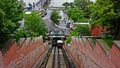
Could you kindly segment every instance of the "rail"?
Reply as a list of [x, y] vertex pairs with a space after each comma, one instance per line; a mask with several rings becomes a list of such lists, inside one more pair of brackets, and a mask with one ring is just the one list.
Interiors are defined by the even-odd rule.
[[36, 68], [75, 68], [75, 67], [72, 61], [68, 55], [65, 49], [63, 48], [59, 48], [55, 46], [51, 46], [51, 47], [48, 51], [48, 52], [44, 58], [44, 59], [40, 65], [39, 63], [39, 67]]

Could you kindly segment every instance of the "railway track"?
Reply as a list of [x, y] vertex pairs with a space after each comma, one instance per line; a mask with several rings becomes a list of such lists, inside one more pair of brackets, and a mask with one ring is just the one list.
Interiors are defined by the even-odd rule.
[[63, 46], [63, 48], [51, 47], [48, 51], [45, 57], [44, 58], [44, 59], [40, 65], [38, 65], [40, 66], [36, 68], [75, 68], [75, 67], [73, 63], [70, 59], [70, 58], [67, 54], [64, 48]]

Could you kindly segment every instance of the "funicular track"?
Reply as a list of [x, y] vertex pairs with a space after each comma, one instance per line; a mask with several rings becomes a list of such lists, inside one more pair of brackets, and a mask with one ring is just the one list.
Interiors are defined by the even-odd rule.
[[38, 65], [40, 66], [36, 68], [75, 68], [73, 63], [70, 58], [67, 54], [63, 46], [63, 48], [59, 48], [54, 46], [50, 48], [47, 53], [45, 57], [44, 58], [44, 59], [40, 65]]

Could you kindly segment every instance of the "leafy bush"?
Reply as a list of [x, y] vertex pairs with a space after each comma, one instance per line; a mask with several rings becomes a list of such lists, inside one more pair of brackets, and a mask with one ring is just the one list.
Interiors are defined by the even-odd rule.
[[88, 18], [83, 18], [78, 21], [80, 22], [88, 22]]
[[66, 42], [67, 44], [70, 43], [71, 39], [71, 35], [68, 37], [67, 38]]
[[90, 36], [91, 35], [89, 26], [87, 25], [76, 25], [77, 28], [72, 32], [77, 32], [79, 36], [80, 35], [85, 36]]
[[22, 30], [17, 31], [15, 35], [16, 40], [19, 40], [19, 38], [25, 38], [29, 36], [29, 35], [25, 30], [21, 29]]
[[104, 39], [114, 39], [114, 36], [110, 34], [106, 34], [101, 37]]
[[29, 14], [24, 14], [25, 23], [24, 24], [24, 28], [18, 31], [17, 31], [15, 36], [17, 40], [22, 37], [26, 38], [27, 37], [34, 37], [42, 35], [44, 40], [44, 37], [45, 39], [46, 34], [48, 31], [47, 27], [46, 27], [45, 23], [42, 18], [38, 15], [38, 12], [34, 11], [30, 11], [33, 13]]
[[114, 36], [110, 34], [106, 34], [102, 36], [102, 38], [107, 44], [110, 48], [112, 47]]
[[70, 4], [67, 2], [66, 2], [62, 4], [65, 8], [68, 8]]
[[59, 16], [58, 12], [55, 10], [53, 10], [51, 14], [50, 18], [53, 22], [55, 24], [59, 24], [59, 22], [61, 18], [61, 16]]
[[69, 10], [68, 8], [67, 14], [69, 17], [71, 19], [76, 22], [78, 22], [81, 18], [82, 20], [83, 15], [83, 11], [76, 8], [70, 8]]
[[87, 25], [76, 25], [76, 30], [75, 28], [72, 32], [71, 30], [69, 37], [67, 38], [66, 43], [69, 43], [71, 41], [71, 37], [74, 36], [87, 36], [91, 35], [89, 28], [89, 26]]
[[103, 39], [107, 44], [111, 49], [113, 43], [113, 39]]
[[16, 30], [17, 29], [19, 28], [19, 24], [17, 22], [23, 18], [22, 14], [23, 16], [23, 8], [21, 3], [17, 0], [0, 0], [0, 47], [1, 49], [3, 45], [6, 41], [7, 43], [8, 38], [9, 39], [13, 37], [11, 36]]

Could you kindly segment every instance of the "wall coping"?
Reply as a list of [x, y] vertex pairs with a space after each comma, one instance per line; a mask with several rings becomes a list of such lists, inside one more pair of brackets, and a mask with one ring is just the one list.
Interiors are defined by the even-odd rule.
[[97, 39], [97, 42], [106, 54], [109, 55], [110, 49], [110, 47], [101, 39]]
[[76, 36], [74, 37], [81, 38], [92, 38], [97, 39], [102, 37], [100, 36]]
[[19, 48], [20, 49], [25, 40], [25, 38], [20, 38], [17, 42], [17, 44]]
[[86, 38], [82, 38], [82, 40], [85, 46], [87, 45], [87, 42], [86, 44], [87, 40]]
[[16, 40], [14, 39], [9, 39], [5, 44], [1, 50], [3, 56], [4, 54], [5, 56], [6, 51], [7, 52], [14, 42], [16, 42]]
[[93, 38], [89, 38], [87, 39], [90, 44], [91, 47], [94, 48], [95, 44], [92, 42]]
[[26, 47], [28, 45], [31, 39], [32, 38], [26, 38]]
[[120, 40], [117, 41], [113, 41], [113, 42], [117, 47], [120, 51]]
[[[22, 45], [26, 41], [26, 47], [29, 44], [30, 40], [32, 42], [32, 45], [35, 42], [42, 40], [42, 36], [39, 36], [39, 37], [33, 37], [33, 38], [21, 38], [18, 41], [16, 41], [17, 40], [12, 38], [12, 39], [10, 39], [3, 45], [3, 48], [1, 49], [1, 52], [4, 57], [5, 53], [9, 50], [10, 47], [15, 43], [17, 44], [19, 50], [22, 47]], [[32, 40], [32, 41], [31, 40]]]

